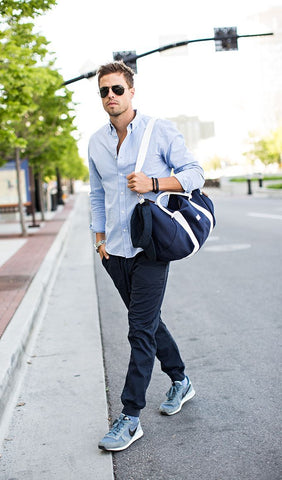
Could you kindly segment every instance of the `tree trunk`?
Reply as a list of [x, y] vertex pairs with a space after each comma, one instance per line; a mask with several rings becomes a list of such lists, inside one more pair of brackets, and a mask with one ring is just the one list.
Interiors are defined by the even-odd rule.
[[16, 147], [16, 167], [17, 183], [18, 199], [20, 218], [21, 228], [22, 232], [22, 236], [25, 237], [27, 236], [27, 231], [24, 218], [24, 212], [23, 207], [22, 196], [20, 180], [20, 149]]
[[41, 172], [39, 172], [38, 175], [38, 180], [39, 192], [40, 204], [41, 220], [44, 221], [45, 221], [44, 206], [43, 190], [42, 183], [42, 179]]
[[60, 172], [58, 168], [56, 168], [57, 184], [57, 204], [60, 205], [64, 205], [63, 197], [63, 193], [61, 183], [61, 177]]
[[29, 166], [29, 171], [30, 187], [31, 203], [31, 207], [32, 223], [31, 227], [37, 227], [35, 215], [35, 190], [34, 175], [32, 167]]
[[72, 178], [69, 179], [70, 185], [69, 189], [70, 187], [70, 194], [72, 195], [74, 193], [73, 180]]

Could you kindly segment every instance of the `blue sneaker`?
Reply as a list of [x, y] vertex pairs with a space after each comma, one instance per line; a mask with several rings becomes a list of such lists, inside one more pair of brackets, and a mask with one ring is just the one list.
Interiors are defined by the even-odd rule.
[[159, 409], [161, 414], [168, 415], [172, 415], [178, 413], [181, 409], [183, 404], [194, 397], [195, 391], [190, 381], [187, 376], [188, 384], [184, 387], [181, 381], [176, 381], [172, 383], [170, 390], [166, 393], [167, 399], [166, 401], [162, 403]]
[[111, 429], [110, 430], [99, 443], [98, 446], [100, 449], [110, 451], [119, 451], [123, 450], [127, 448], [134, 442], [143, 436], [143, 433], [140, 422], [139, 420], [137, 426], [133, 424], [133, 422], [127, 416], [122, 413], [119, 418], [115, 420]]

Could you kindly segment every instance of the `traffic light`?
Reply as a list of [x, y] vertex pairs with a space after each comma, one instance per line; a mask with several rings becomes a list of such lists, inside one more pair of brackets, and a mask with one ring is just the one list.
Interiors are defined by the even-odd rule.
[[128, 66], [136, 73], [137, 73], [137, 69], [136, 58], [136, 51], [121, 51], [117, 52], [113, 52], [113, 58], [116, 62], [116, 60], [121, 60]]
[[215, 46], [216, 51], [227, 51], [238, 50], [237, 37], [238, 39], [237, 31], [237, 27], [226, 27], [222, 28], [214, 28]]

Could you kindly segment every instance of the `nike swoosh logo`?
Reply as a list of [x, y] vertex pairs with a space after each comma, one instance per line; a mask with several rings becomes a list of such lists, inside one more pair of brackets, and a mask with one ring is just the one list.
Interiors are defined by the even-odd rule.
[[189, 385], [186, 391], [184, 391], [186, 392], [182, 394], [182, 398], [184, 398], [190, 390], [191, 389], [191, 385]]
[[135, 434], [137, 429], [137, 427], [133, 430], [129, 429], [129, 433], [132, 438]]

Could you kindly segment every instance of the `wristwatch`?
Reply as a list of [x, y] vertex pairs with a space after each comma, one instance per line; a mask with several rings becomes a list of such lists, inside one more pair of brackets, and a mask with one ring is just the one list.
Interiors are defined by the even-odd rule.
[[106, 240], [101, 240], [96, 243], [94, 245], [95, 248], [97, 253], [98, 253], [99, 249], [100, 246], [106, 243]]

